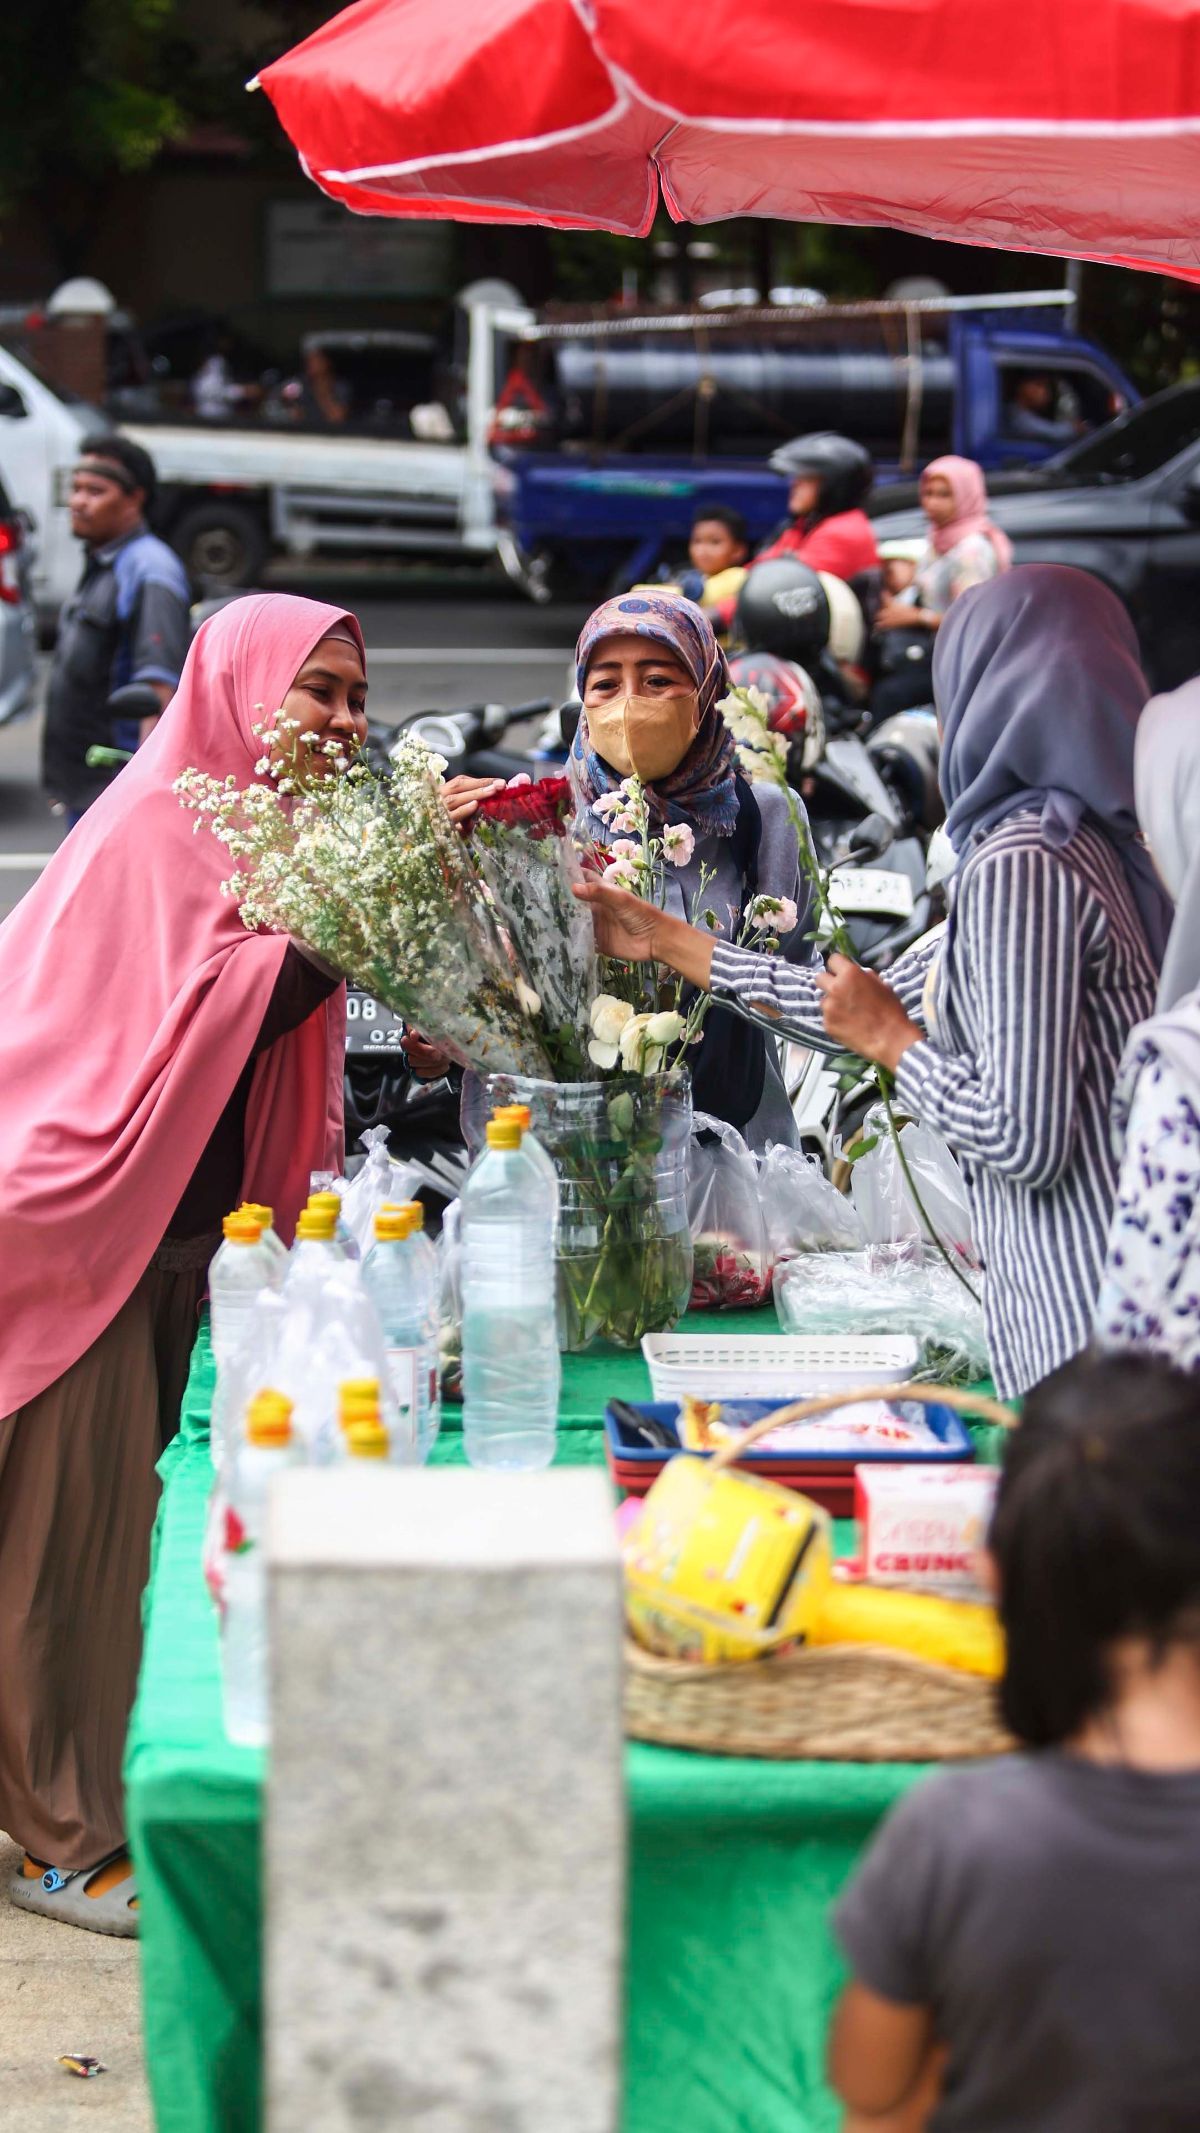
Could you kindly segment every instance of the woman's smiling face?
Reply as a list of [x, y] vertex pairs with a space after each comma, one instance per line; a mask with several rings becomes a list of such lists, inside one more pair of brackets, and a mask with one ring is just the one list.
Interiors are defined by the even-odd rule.
[[367, 685], [362, 658], [356, 644], [341, 636], [322, 637], [299, 670], [281, 705], [281, 717], [296, 722], [294, 731], [281, 731], [275, 757], [301, 778], [325, 774], [342, 758], [350, 761], [365, 741]]

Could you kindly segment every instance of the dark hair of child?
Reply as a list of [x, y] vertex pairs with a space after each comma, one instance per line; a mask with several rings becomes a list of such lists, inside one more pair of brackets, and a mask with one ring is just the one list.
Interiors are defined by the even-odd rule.
[[1200, 1383], [1147, 1355], [1081, 1357], [1032, 1391], [1004, 1463], [990, 1534], [1001, 1590], [999, 1606], [1008, 1652], [1000, 1696], [1002, 1715], [1016, 1737], [1035, 1748], [1063, 1744], [1112, 1698], [1107, 1651], [1120, 1638], [1139, 1638], [1161, 1652], [1179, 1642], [1200, 1642]]
[[750, 539], [747, 523], [742, 513], [735, 508], [721, 503], [698, 503], [693, 510], [692, 523], [693, 528], [702, 523], [717, 523], [724, 527], [734, 542], [748, 548]]

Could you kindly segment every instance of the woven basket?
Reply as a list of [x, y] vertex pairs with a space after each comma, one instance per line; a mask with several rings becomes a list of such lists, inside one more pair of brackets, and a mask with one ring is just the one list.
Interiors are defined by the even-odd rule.
[[[960, 1759], [1000, 1754], [1015, 1745], [999, 1723], [994, 1682], [887, 1648], [861, 1645], [801, 1647], [747, 1662], [704, 1665], [655, 1656], [626, 1640], [625, 1729], [630, 1738], [714, 1754], [755, 1758], [898, 1762]], [[731, 1466], [751, 1444], [785, 1421], [800, 1419], [861, 1400], [882, 1398], [942, 1405], [1009, 1427], [1016, 1420], [1008, 1410], [982, 1396], [909, 1384], [838, 1392], [780, 1408], [713, 1456], [713, 1466]]]

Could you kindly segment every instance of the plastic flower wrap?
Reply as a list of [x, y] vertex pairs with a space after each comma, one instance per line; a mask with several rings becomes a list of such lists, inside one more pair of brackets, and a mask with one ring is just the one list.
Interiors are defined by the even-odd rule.
[[549, 1035], [557, 1079], [576, 1078], [584, 1073], [592, 1004], [600, 981], [590, 912], [572, 893], [572, 884], [585, 878], [580, 857], [567, 834], [572, 807], [567, 779], [554, 779], [510, 788], [481, 804], [469, 828], [471, 854], [519, 954], [529, 986], [538, 995], [542, 1020]]
[[340, 773], [295, 781], [261, 759], [262, 782], [240, 791], [234, 782], [188, 770], [176, 782], [176, 792], [228, 849], [235, 864], [224, 891], [237, 898], [245, 927], [287, 933], [332, 964], [459, 1059], [481, 1071], [553, 1076], [556, 1071], [536, 989], [529, 981], [519, 948], [440, 797], [442, 761], [414, 740], [401, 744], [385, 777], [356, 762]]

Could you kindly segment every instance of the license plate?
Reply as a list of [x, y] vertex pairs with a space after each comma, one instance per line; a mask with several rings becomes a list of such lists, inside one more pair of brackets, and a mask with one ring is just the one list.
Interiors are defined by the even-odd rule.
[[857, 867], [839, 867], [832, 872], [829, 882], [830, 900], [843, 915], [874, 915], [904, 918], [911, 916], [914, 908], [914, 892], [912, 883], [904, 873], [877, 868]]
[[346, 1049], [348, 1054], [357, 1055], [393, 1052], [399, 1054], [405, 1025], [388, 1007], [362, 992], [350, 990], [347, 995]]

